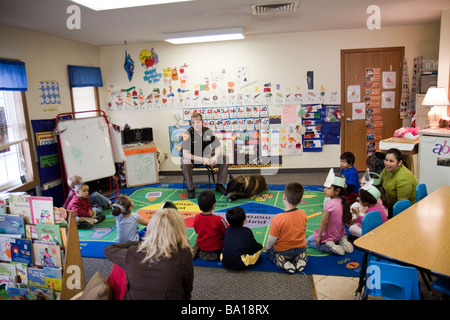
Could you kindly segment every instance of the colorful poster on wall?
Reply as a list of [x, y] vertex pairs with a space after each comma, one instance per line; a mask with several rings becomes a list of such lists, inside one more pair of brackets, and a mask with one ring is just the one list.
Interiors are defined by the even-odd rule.
[[144, 81], [148, 82], [149, 84], [156, 83], [160, 81], [163, 75], [162, 74], [157, 72], [157, 66], [159, 62], [158, 54], [154, 51], [153, 47], [151, 50], [145, 49], [141, 51], [139, 55], [139, 59], [141, 63], [144, 68]]
[[43, 111], [52, 111], [59, 110], [61, 103], [59, 84], [57, 81], [49, 80], [45, 81], [38, 81], [38, 88], [39, 100]]
[[302, 124], [305, 129], [303, 140], [303, 152], [322, 152], [322, 130], [323, 120], [325, 112], [323, 112], [323, 104], [312, 104], [310, 105], [302, 105]]

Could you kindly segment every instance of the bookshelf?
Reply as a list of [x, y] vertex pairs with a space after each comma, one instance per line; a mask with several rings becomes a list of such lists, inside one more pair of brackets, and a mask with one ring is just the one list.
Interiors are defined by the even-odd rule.
[[25, 193], [10, 193], [1, 197], [5, 200], [7, 211], [0, 212], [0, 299], [7, 300], [68, 300], [84, 290], [85, 282], [75, 212], [61, 208], [53, 207], [53, 199], [49, 197], [39, 197], [31, 196]]

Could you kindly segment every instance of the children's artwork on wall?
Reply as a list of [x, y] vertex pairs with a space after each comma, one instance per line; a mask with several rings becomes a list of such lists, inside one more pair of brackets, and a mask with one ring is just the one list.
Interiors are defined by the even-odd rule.
[[360, 95], [360, 86], [358, 85], [351, 85], [347, 87], [347, 103], [358, 102], [362, 101], [361, 100]]
[[126, 50], [125, 52], [125, 57], [124, 68], [127, 74], [128, 80], [131, 81], [134, 73], [134, 66], [135, 68], [134, 62], [131, 58], [129, 52], [128, 54]]
[[237, 68], [236, 77], [238, 83], [247, 83], [248, 81], [248, 67], [244, 66], [241, 66]]
[[52, 111], [59, 110], [61, 103], [59, 84], [57, 81], [51, 80], [45, 81], [39, 81], [38, 86], [39, 98], [43, 111]]
[[144, 73], [144, 80], [150, 84], [154, 83], [159, 82], [162, 77], [162, 73], [158, 73], [156, 68], [159, 62], [158, 54], [154, 51], [153, 47], [151, 50], [145, 49], [141, 51], [139, 55], [139, 59], [141, 62], [145, 70]]
[[305, 128], [305, 133], [303, 139], [303, 152], [322, 152], [322, 130], [323, 120], [325, 112], [323, 112], [324, 109], [322, 104], [310, 104], [308, 105], [302, 105], [301, 108], [303, 109], [302, 124]]
[[381, 107], [384, 108], [394, 108], [395, 106], [395, 91], [383, 91], [382, 94], [382, 98]]
[[387, 73], [386, 71], [382, 73], [382, 85], [383, 89], [395, 89], [396, 85], [396, 72], [392, 71], [388, 71]]

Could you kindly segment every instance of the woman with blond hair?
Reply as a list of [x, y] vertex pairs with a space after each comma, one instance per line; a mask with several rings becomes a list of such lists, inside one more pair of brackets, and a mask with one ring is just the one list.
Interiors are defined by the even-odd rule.
[[109, 245], [103, 250], [107, 259], [124, 269], [127, 277], [127, 288], [124, 296], [124, 300], [142, 300], [146, 299], [161, 300], [190, 299], [193, 286], [193, 268], [191, 248], [185, 234], [185, 225], [182, 217], [176, 209], [160, 209], [150, 220], [144, 240], [140, 241]]

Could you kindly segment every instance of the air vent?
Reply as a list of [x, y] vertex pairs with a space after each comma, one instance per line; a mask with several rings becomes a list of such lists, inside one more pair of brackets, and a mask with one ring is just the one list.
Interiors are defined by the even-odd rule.
[[252, 5], [251, 7], [253, 11], [253, 15], [275, 14], [278, 13], [293, 13], [298, 11], [299, 6], [299, 2], [291, 2], [289, 3], [265, 4], [263, 5]]

